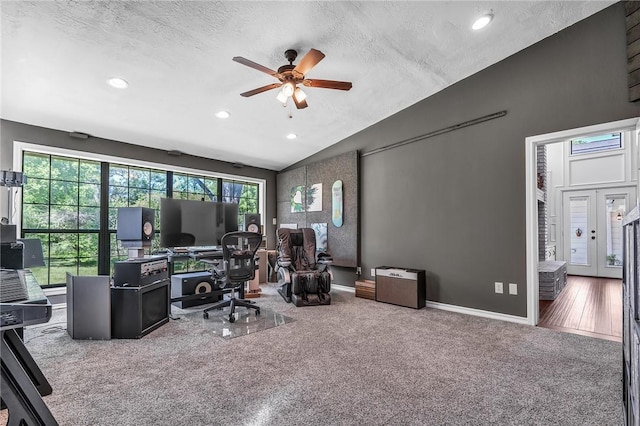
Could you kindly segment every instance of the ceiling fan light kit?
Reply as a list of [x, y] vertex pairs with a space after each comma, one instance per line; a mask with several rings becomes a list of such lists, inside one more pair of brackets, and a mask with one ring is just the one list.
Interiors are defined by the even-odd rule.
[[234, 61], [270, 75], [278, 79], [280, 83], [275, 83], [242, 93], [241, 96], [248, 97], [276, 88], [281, 88], [276, 98], [280, 102], [286, 105], [287, 99], [292, 98], [298, 110], [308, 107], [306, 100], [307, 94], [298, 87], [298, 83], [308, 87], [314, 87], [348, 91], [352, 88], [352, 83], [348, 82], [328, 80], [315, 80], [306, 79], [306, 74], [319, 62], [326, 56], [317, 49], [311, 49], [294, 67], [293, 62], [297, 57], [297, 51], [292, 49], [285, 50], [285, 58], [289, 61], [289, 65], [283, 65], [276, 71], [242, 57], [233, 57]]

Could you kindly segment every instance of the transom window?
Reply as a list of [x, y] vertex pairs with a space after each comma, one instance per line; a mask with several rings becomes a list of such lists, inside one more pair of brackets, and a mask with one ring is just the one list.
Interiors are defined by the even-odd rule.
[[618, 132], [619, 133], [610, 133], [599, 135], [580, 138], [571, 140], [570, 146], [572, 155], [581, 154], [586, 154], [598, 152], [618, 149], [622, 148], [622, 134]]

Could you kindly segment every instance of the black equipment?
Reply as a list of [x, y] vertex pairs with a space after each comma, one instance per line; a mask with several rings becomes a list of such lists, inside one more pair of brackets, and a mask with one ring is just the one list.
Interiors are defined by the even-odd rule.
[[0, 267], [8, 269], [24, 269], [39, 266], [45, 266], [41, 243], [39, 239], [19, 239], [12, 243], [4, 243], [0, 244]]
[[[50, 394], [52, 390], [51, 386], [20, 338], [16, 330], [24, 326], [49, 322], [52, 312], [52, 306], [29, 271], [11, 271], [18, 274], [19, 280], [28, 298], [10, 303], [0, 303], [0, 324], [1, 340], [0, 344], [1, 366], [0, 395], [8, 410], [11, 425], [27, 425], [58, 426], [57, 422], [41, 397]], [[0, 295], [6, 291], [15, 292], [11, 287], [16, 285], [14, 279], [4, 279], [5, 274], [0, 282]]]
[[242, 306], [256, 311], [256, 315], [260, 315], [260, 308], [251, 301], [243, 299], [245, 282], [251, 280], [255, 277], [256, 261], [255, 262], [256, 253], [262, 241], [262, 235], [258, 233], [238, 231], [225, 234], [222, 238], [222, 242], [224, 266], [224, 271], [214, 268], [214, 273], [219, 276], [223, 277], [224, 287], [235, 291], [239, 291], [240, 295], [237, 299], [232, 293], [231, 298], [216, 303], [203, 311], [203, 316], [206, 320], [209, 316], [208, 312], [215, 309], [219, 309], [230, 306], [229, 320], [231, 323], [235, 322], [235, 306]]
[[166, 278], [152, 284], [136, 287], [111, 287], [111, 323], [112, 327], [111, 334], [113, 338], [132, 339], [140, 338], [168, 322], [170, 313], [170, 280]]
[[174, 305], [180, 308], [186, 308], [209, 303], [216, 302], [222, 299], [222, 292], [216, 290], [220, 290], [220, 284], [214, 280], [210, 272], [195, 272], [191, 273], [177, 274], [171, 276], [171, 298]]
[[244, 213], [244, 227], [246, 232], [252, 232], [261, 233], [261, 225], [260, 214], [256, 213]]
[[24, 245], [20, 242], [17, 241], [12, 243], [4, 243], [0, 244], [0, 267], [8, 269], [23, 269], [23, 265]]
[[66, 294], [67, 312], [67, 331], [72, 339], [88, 339], [109, 340], [111, 336], [111, 289], [109, 276], [76, 276], [67, 272], [66, 278], [67, 286]]
[[0, 243], [16, 243], [16, 225], [0, 224]]
[[123, 286], [138, 287], [151, 284], [157, 281], [168, 279], [168, 261], [166, 257], [158, 256], [160, 257], [154, 257], [135, 259], [130, 259], [126, 261], [115, 262], [114, 267], [114, 286], [118, 287]]
[[117, 228], [116, 238], [121, 241], [123, 247], [150, 247], [155, 231], [155, 213], [154, 209], [139, 207], [118, 207]]

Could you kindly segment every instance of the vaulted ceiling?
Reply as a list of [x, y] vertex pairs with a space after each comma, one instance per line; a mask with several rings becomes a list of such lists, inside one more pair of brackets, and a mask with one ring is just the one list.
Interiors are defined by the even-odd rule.
[[[431, 1], [344, 2], [200, 1], [2, 1], [1, 118], [67, 131], [77, 131], [104, 138], [276, 170], [281, 169], [343, 139], [544, 38], [614, 3], [610, 1], [441, 2]], [[299, 60], [313, 47], [327, 56], [306, 74], [308, 78], [353, 81], [353, 89], [346, 91], [304, 87], [309, 107], [298, 111], [290, 100], [285, 107], [275, 99], [278, 89], [243, 98], [240, 93], [278, 81], [272, 77], [231, 60], [238, 55], [275, 70], [286, 63], [284, 51], [296, 48]], [[491, 24], [478, 32], [470, 28], [476, 18], [486, 13], [494, 14]], [[116, 89], [106, 84], [109, 77], [121, 77], [129, 83], [128, 89]], [[227, 119], [218, 119], [214, 113], [225, 110], [231, 114]], [[298, 136], [294, 140], [285, 138], [290, 132]]]

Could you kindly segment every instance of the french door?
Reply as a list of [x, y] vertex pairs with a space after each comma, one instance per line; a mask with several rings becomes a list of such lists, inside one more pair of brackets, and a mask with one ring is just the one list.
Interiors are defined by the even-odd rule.
[[599, 277], [622, 278], [622, 219], [626, 214], [636, 203], [635, 188], [622, 187], [617, 188], [577, 191], [566, 191], [563, 195], [563, 214], [564, 258], [567, 263], [567, 274]]

